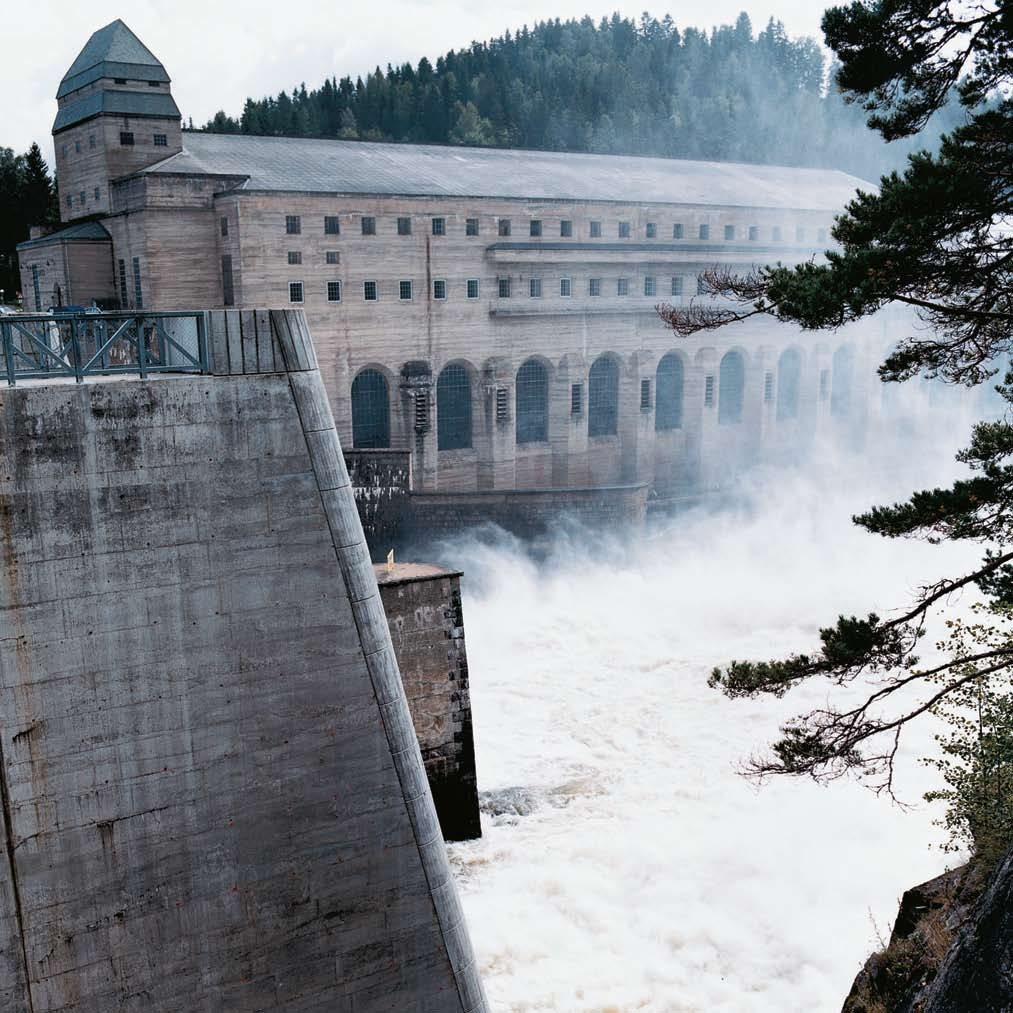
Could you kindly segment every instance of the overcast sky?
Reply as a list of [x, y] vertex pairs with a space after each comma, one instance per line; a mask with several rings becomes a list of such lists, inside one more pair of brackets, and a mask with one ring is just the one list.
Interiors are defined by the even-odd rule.
[[[237, 115], [246, 97], [273, 94], [304, 81], [311, 89], [331, 75], [356, 77], [380, 65], [437, 57], [447, 51], [552, 17], [569, 18], [589, 14], [596, 19], [615, 10], [636, 18], [647, 5], [644, 0], [629, 4], [600, 0], [499, 0], [495, 3], [468, 3], [458, 0], [423, 2], [388, 0], [351, 4], [338, 0], [280, 3], [276, 0], [248, 0], [230, 5], [194, 0], [131, 0], [130, 4], [108, 0], [39, 0], [31, 5], [31, 16], [7, 19], [0, 73], [0, 144], [22, 152], [36, 139], [52, 163], [51, 128], [56, 109], [55, 94], [59, 81], [93, 31], [120, 16], [164, 64], [172, 80], [172, 90], [183, 116], [201, 125], [220, 108]], [[808, 0], [694, 0], [672, 0], [669, 6], [650, 10], [659, 19], [668, 11], [679, 26], [709, 27], [732, 22], [744, 8], [758, 31], [772, 15], [784, 22], [789, 34], [818, 36], [822, 3]]]

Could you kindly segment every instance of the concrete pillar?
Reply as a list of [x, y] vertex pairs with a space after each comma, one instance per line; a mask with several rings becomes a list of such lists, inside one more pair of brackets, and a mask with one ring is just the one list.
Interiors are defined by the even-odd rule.
[[[573, 353], [563, 356], [550, 378], [549, 415], [549, 435], [552, 452], [552, 485], [556, 488], [580, 487], [588, 485], [587, 462], [588, 443], [587, 430], [587, 365], [583, 355]], [[574, 387], [578, 388], [579, 406], [575, 402]]]
[[483, 368], [480, 382], [473, 393], [477, 398], [478, 413], [473, 412], [475, 430], [475, 447], [478, 453], [477, 486], [479, 490], [515, 489], [515, 458], [516, 450], [515, 427], [515, 368], [509, 359], [498, 357], [487, 360]]

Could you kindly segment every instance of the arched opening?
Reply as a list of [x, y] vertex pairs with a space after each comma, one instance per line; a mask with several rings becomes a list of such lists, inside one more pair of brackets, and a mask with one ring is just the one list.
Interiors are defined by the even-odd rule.
[[796, 349], [787, 349], [781, 355], [778, 361], [777, 378], [777, 420], [792, 420], [798, 418], [801, 377], [801, 353]]
[[854, 357], [853, 352], [850, 346], [841, 346], [834, 354], [832, 360], [831, 415], [843, 417], [850, 414], [852, 405], [853, 391]]
[[538, 359], [528, 359], [519, 368], [516, 375], [515, 398], [516, 444], [522, 444], [536, 442], [546, 442], [548, 438], [548, 372], [546, 366]]
[[655, 426], [657, 431], [673, 430], [681, 427], [683, 410], [684, 371], [682, 360], [677, 354], [670, 352], [661, 359], [657, 368], [655, 394], [656, 401]]
[[590, 437], [616, 435], [618, 430], [618, 402], [619, 372], [617, 362], [609, 356], [603, 354], [592, 365], [589, 373], [588, 386], [588, 433]]
[[738, 424], [742, 420], [745, 380], [745, 366], [743, 356], [738, 352], [733, 350], [726, 353], [721, 360], [719, 370], [719, 403], [718, 420], [720, 424]]
[[437, 380], [437, 433], [439, 450], [469, 449], [472, 445], [471, 378], [466, 367], [462, 364], [452, 363], [443, 369]]
[[376, 369], [364, 369], [353, 380], [351, 392], [353, 447], [359, 449], [390, 448], [389, 389], [386, 377]]

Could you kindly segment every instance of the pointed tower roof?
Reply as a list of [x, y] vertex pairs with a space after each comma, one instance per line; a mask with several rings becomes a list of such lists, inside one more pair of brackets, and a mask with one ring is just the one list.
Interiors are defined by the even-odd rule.
[[57, 95], [58, 99], [100, 78], [125, 78], [136, 81], [151, 81], [168, 83], [170, 79], [163, 66], [122, 20], [118, 19], [94, 32], [62, 79]]

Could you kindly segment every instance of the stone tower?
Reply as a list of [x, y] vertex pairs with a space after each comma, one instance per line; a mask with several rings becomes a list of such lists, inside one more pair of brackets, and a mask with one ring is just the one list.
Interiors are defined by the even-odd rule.
[[170, 79], [163, 65], [119, 18], [93, 34], [62, 79], [57, 93], [58, 111], [53, 130], [61, 214], [63, 222], [111, 212], [109, 180], [137, 171], [181, 150], [181, 114], [170, 92]]

